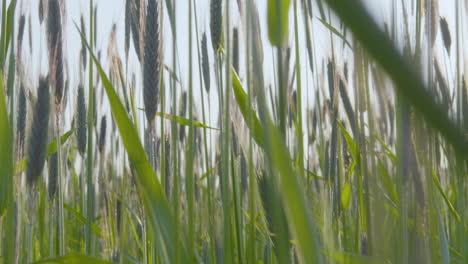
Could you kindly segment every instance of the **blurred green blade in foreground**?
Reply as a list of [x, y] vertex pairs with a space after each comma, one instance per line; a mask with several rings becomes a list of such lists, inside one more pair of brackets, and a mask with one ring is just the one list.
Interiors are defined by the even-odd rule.
[[351, 29], [355, 36], [370, 54], [386, 71], [395, 83], [396, 91], [409, 103], [413, 105], [418, 112], [451, 143], [458, 155], [468, 159], [468, 142], [460, 130], [449, 118], [446, 112], [442, 110], [441, 106], [437, 104], [429, 92], [420, 76], [416, 71], [399, 52], [388, 36], [378, 28], [378, 26], [367, 11], [361, 1], [355, 0], [327, 0], [329, 4], [335, 11], [344, 23]]

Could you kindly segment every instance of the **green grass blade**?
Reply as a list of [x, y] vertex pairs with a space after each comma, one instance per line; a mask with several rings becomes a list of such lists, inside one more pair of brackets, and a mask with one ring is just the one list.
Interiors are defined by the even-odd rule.
[[[27, 165], [28, 157], [24, 157], [22, 160], [18, 161], [15, 165], [15, 175], [19, 174], [27, 169]], [[47, 151], [47, 158], [51, 156], [53, 154], [57, 152], [57, 142], [56, 140], [48, 144]], [[62, 147], [67, 141], [70, 137], [77, 129], [71, 129], [60, 137], [60, 142]]]
[[[245, 91], [241, 83], [237, 74], [233, 68], [232, 71], [232, 86], [234, 91], [234, 95], [237, 103], [245, 121], [247, 125], [251, 131], [253, 137], [257, 144], [261, 146], [264, 144], [264, 141], [262, 133], [263, 129], [261, 124], [253, 107], [249, 103], [248, 96]], [[251, 118], [251, 122], [246, 122]]]
[[[186, 126], [190, 126], [202, 128], [210, 129], [219, 131], [220, 129], [208, 126], [200, 122], [179, 116], [158, 112], [157, 111], [156, 116], [158, 116], [164, 118], [168, 120], [173, 121], [179, 124], [180, 125]], [[143, 111], [145, 110], [141, 108], [140, 108], [139, 109]]]
[[351, 49], [352, 49], [352, 47], [351, 45], [343, 34], [342, 34], [334, 27], [330, 24], [324, 20], [318, 17], [316, 18], [328, 29], [333, 33], [343, 40], [346, 45]]
[[8, 173], [9, 154], [10, 152], [11, 131], [9, 121], [3, 85], [3, 74], [0, 78], [0, 141], [0, 199], [0, 216], [3, 215], [6, 208], [7, 200], [7, 195], [8, 181], [7, 177], [12, 177]]
[[444, 201], [449, 209], [449, 210], [458, 222], [459, 223], [461, 223], [461, 218], [450, 201], [448, 197], [445, 193], [443, 189], [435, 171], [433, 169], [433, 180], [437, 188], [442, 196]]

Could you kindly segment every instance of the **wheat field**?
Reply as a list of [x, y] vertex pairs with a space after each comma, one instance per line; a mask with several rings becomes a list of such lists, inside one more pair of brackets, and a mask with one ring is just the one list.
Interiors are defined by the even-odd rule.
[[0, 264], [21, 263], [154, 263], [330, 263], [343, 264], [366, 263], [404, 264], [415, 263], [468, 264], [468, 51], [468, 0], [400, 0], [161, 0], [2, 0], [0, 50]]

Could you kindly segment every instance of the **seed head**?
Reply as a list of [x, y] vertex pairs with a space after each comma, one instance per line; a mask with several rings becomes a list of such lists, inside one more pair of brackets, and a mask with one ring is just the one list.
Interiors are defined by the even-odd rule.
[[239, 74], [239, 36], [238, 29], [236, 28], [234, 28], [233, 33], [233, 66], [236, 72]]
[[18, 139], [19, 153], [22, 153], [25, 140], [26, 121], [27, 111], [27, 103], [26, 96], [23, 85], [21, 85], [18, 102], [17, 126]]
[[85, 152], [86, 151], [87, 135], [87, 129], [85, 124], [87, 120], [87, 112], [84, 95], [84, 89], [82, 85], [79, 85], [78, 89], [77, 108], [77, 127], [78, 125], [77, 134], [77, 141], [78, 149], [82, 156]]
[[202, 66], [203, 76], [205, 87], [206, 92], [209, 93], [210, 89], [210, 70], [209, 61], [207, 44], [206, 33], [203, 33], [202, 40]]
[[158, 6], [156, 0], [149, 0], [147, 7], [146, 25], [145, 32], [144, 61], [143, 71], [144, 69], [144, 103], [148, 122], [150, 123], [154, 120], [157, 109], [157, 106], [159, 98], [159, 77], [160, 72], [159, 67], [160, 63], [159, 59], [160, 55], [159, 50], [159, 31], [158, 10]]
[[57, 191], [57, 187], [58, 169], [58, 156], [57, 152], [50, 156], [48, 163], [49, 171], [49, 197], [50, 199], [54, 199], [56, 195]]
[[222, 0], [211, 0], [210, 7], [210, 22], [211, 38], [213, 49], [217, 52], [219, 48], [221, 43], [222, 31]]
[[49, 124], [50, 101], [49, 86], [48, 78], [40, 78], [37, 94], [37, 101], [35, 107], [29, 140], [28, 151], [28, 164], [26, 174], [28, 187], [33, 187], [42, 172], [45, 162], [47, 147], [47, 143]]
[[445, 18], [442, 17], [440, 20], [440, 27], [444, 44], [445, 48], [446, 49], [448, 54], [450, 55], [451, 41], [451, 36], [448, 24]]
[[106, 116], [103, 116], [101, 120], [100, 138], [99, 139], [99, 152], [102, 153], [105, 147], [106, 134], [107, 124], [106, 120]]
[[48, 6], [48, 22], [47, 20], [48, 36], [49, 60], [49, 70], [52, 77], [52, 83], [54, 87], [55, 91], [55, 99], [56, 105], [60, 105], [63, 95], [64, 86], [63, 67], [62, 35], [62, 31], [61, 10], [60, 5], [58, 0], [50, 0]]

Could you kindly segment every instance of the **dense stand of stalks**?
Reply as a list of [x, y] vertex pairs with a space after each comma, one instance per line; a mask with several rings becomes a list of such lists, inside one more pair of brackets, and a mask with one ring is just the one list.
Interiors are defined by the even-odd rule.
[[[113, 2], [123, 15], [108, 30], [97, 23], [109, 7], [90, 0], [88, 14], [66, 9], [77, 4], [61, 0], [41, 0], [31, 9], [28, 2], [2, 1], [2, 26], [0, 42], [0, 174], [0, 264], [21, 263], [345, 263], [466, 263], [468, 259], [467, 223], [468, 98], [466, 52], [466, 1], [381, 1], [392, 5], [382, 16], [373, 16], [385, 25], [382, 31], [360, 0], [313, 0], [225, 1], [129, 0]], [[74, 34], [81, 37], [81, 43], [70, 43]], [[67, 32], [70, 21], [75, 22], [76, 31]], [[74, 94], [71, 105], [67, 108], [67, 94]], [[43, 68], [42, 57], [47, 54], [48, 67]], [[108, 42], [100, 36], [110, 31]], [[25, 51], [29, 40], [30, 52]]]

